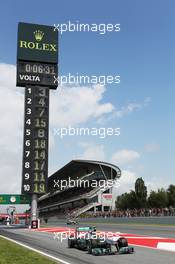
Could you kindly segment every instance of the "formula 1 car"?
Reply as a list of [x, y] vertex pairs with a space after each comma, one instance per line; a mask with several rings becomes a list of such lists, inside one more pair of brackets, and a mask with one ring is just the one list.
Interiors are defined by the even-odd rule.
[[77, 219], [75, 219], [71, 218], [73, 219], [68, 219], [67, 221], [67, 225], [77, 225], [78, 223]]
[[128, 245], [128, 242], [126, 238], [122, 236], [114, 237], [110, 238], [110, 239], [102, 237], [96, 231], [96, 227], [77, 227], [75, 231], [75, 235], [71, 235], [68, 239], [68, 247], [71, 248], [77, 248], [82, 250], [86, 250], [89, 253], [95, 256], [104, 255], [127, 254], [130, 254], [134, 252], [134, 247]]

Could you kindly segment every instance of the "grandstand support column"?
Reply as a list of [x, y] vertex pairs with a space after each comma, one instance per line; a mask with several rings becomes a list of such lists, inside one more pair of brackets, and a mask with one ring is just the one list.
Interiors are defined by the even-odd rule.
[[31, 220], [33, 221], [37, 220], [37, 201], [38, 199], [37, 194], [32, 194], [31, 209]]
[[113, 195], [113, 186], [112, 186], [109, 191], [110, 194], [112, 194], [112, 203], [110, 207], [110, 211], [115, 210], [115, 201]]
[[104, 212], [104, 205], [102, 205], [102, 207], [101, 211]]

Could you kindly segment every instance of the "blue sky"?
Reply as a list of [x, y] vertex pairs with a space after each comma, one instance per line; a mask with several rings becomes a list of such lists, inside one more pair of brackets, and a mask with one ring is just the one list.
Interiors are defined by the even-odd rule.
[[[119, 137], [109, 137], [102, 139], [91, 137], [67, 137], [63, 139], [56, 137], [50, 151], [50, 171], [53, 171], [72, 159], [78, 157], [94, 158], [93, 153], [97, 153], [97, 159], [101, 157], [108, 161], [115, 161], [115, 156], [121, 158], [122, 150], [128, 150], [124, 154], [134, 156], [131, 160], [119, 164], [131, 179], [131, 184], [128, 188], [133, 184], [134, 177], [141, 176], [150, 184], [150, 188], [173, 183], [175, 167], [174, 158], [174, 134], [175, 130], [174, 117], [174, 103], [175, 91], [174, 87], [175, 51], [175, 36], [174, 32], [175, 22], [175, 2], [171, 0], [153, 0], [91, 1], [68, 1], [52, 0], [48, 2], [42, 1], [12, 1], [7, 0], [0, 3], [0, 63], [16, 65], [17, 25], [19, 21], [50, 25], [70, 22], [91, 23], [104, 23], [121, 24], [121, 32], [109, 32], [103, 35], [95, 32], [66, 32], [59, 36], [60, 49], [59, 56], [59, 71], [61, 75], [69, 73], [84, 75], [121, 75], [121, 84], [106, 85], [105, 92], [101, 92], [101, 98], [98, 102], [102, 104], [110, 103], [116, 109], [101, 117], [103, 121], [102, 125], [93, 115], [82, 122], [77, 121], [76, 125], [87, 127], [121, 127], [121, 133]], [[126, 108], [131, 105], [136, 105], [131, 112], [124, 114], [119, 119], [114, 113]], [[61, 93], [58, 97], [59, 89], [55, 92], [51, 91], [52, 97], [57, 96], [58, 106], [63, 98]], [[53, 112], [49, 114], [53, 116], [60, 113], [54, 112], [53, 106]], [[139, 154], [136, 158], [133, 153]]]

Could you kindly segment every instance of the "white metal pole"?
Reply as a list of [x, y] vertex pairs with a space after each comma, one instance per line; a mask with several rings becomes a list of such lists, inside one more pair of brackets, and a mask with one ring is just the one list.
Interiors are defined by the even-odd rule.
[[37, 220], [38, 217], [37, 212], [37, 204], [38, 200], [37, 202], [38, 199], [37, 194], [32, 194], [31, 209], [31, 220], [34, 221], [32, 220]]

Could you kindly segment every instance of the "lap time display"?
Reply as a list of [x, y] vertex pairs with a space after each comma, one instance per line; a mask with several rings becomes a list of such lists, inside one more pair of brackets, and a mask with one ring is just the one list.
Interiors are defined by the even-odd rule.
[[51, 74], [55, 75], [57, 74], [57, 70], [55, 66], [51, 64], [47, 64], [33, 63], [24, 63], [21, 65], [21, 69], [25, 72], [27, 73], [46, 74]]
[[58, 85], [57, 78], [58, 72], [58, 68], [57, 64], [42, 63], [36, 62], [22, 61], [18, 61], [17, 64], [17, 86], [25, 86], [30, 84], [33, 85], [39, 85], [49, 87], [52, 89], [56, 89]]

